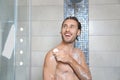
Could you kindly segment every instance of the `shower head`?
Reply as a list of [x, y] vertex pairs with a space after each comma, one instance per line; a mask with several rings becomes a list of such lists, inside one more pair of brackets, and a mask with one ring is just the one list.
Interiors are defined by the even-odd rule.
[[78, 3], [82, 1], [83, 0], [69, 0], [73, 3]]

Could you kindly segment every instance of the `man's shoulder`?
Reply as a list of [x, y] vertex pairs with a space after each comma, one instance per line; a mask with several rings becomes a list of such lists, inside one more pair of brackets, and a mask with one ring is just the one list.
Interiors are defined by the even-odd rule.
[[53, 50], [56, 48], [53, 48], [46, 53], [46, 57], [50, 57], [53, 56], [53, 52], [54, 54]]
[[46, 55], [50, 55], [49, 56], [53, 54], [53, 49], [49, 50], [46, 54]]
[[76, 51], [81, 52], [83, 51], [79, 48], [75, 48]]
[[[48, 67], [53, 66], [57, 65], [56, 64], [56, 61], [52, 51], [54, 50], [52, 49], [50, 50], [46, 53], [44, 61], [44, 65]], [[53, 64], [55, 65], [52, 65]]]
[[53, 53], [53, 49], [52, 49], [48, 51], [45, 56], [45, 60], [48, 61], [54, 61], [55, 60], [54, 57]]
[[84, 54], [82, 50], [79, 48], [75, 48], [76, 52], [80, 54], [81, 55], [83, 55]]

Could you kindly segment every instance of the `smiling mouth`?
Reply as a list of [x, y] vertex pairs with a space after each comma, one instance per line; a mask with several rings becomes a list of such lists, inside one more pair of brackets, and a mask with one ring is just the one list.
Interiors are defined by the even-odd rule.
[[71, 37], [72, 34], [70, 33], [65, 33], [65, 37]]

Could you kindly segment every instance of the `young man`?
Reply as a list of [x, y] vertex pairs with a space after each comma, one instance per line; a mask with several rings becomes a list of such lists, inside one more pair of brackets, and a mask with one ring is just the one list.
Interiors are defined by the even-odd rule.
[[81, 25], [77, 18], [75, 17], [68, 17], [63, 21], [61, 31], [62, 42], [57, 46], [53, 49], [48, 52], [45, 58], [43, 70], [43, 79], [46, 80], [92, 80], [91, 74], [89, 69], [86, 63], [84, 53], [79, 49], [74, 47], [75, 41], [76, 40], [78, 35], [80, 34], [81, 30]]

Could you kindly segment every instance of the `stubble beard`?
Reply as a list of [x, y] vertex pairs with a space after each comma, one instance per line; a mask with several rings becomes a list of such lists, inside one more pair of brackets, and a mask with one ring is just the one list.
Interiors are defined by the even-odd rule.
[[69, 44], [74, 43], [76, 39], [76, 38], [66, 41], [68, 40], [65, 40], [65, 39], [62, 34], [62, 39], [64, 43]]

